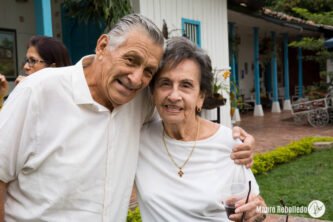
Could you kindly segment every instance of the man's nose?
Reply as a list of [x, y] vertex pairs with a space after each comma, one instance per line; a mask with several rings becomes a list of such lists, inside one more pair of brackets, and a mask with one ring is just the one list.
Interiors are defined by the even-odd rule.
[[131, 87], [132, 87], [137, 89], [141, 87], [142, 87], [143, 81], [143, 68], [140, 67], [140, 68], [135, 69], [133, 72], [128, 75], [129, 81], [130, 79]]

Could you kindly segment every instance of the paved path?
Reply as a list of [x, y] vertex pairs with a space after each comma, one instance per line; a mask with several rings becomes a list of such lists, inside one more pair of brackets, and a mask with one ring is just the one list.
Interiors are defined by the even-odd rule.
[[263, 117], [254, 117], [252, 113], [245, 114], [241, 115], [241, 121], [235, 124], [245, 129], [246, 131], [254, 136], [256, 140], [255, 152], [265, 152], [274, 149], [279, 146], [284, 146], [293, 141], [298, 140], [304, 137], [313, 136], [329, 136], [333, 137], [333, 124], [330, 124], [324, 127], [320, 128], [315, 128], [307, 124], [299, 126], [295, 125], [292, 118], [291, 112], [287, 111], [280, 113], [273, 113], [266, 110]]
[[[288, 222], [330, 222], [326, 220], [313, 219], [307, 218], [293, 217], [289, 217], [288, 220]], [[286, 220], [286, 216], [278, 215], [268, 215], [265, 221], [266, 222], [285, 222]]]

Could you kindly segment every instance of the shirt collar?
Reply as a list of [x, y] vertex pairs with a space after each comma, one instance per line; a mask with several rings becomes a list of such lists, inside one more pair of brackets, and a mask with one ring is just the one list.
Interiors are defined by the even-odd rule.
[[72, 76], [73, 92], [74, 100], [76, 104], [92, 104], [95, 102], [94, 101], [91, 95], [84, 73], [82, 63], [83, 59], [94, 55], [90, 55], [84, 57], [74, 65], [74, 72]]

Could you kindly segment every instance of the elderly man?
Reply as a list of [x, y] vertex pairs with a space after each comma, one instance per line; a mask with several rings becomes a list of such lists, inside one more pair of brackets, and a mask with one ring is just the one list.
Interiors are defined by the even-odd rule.
[[[163, 52], [163, 37], [157, 26], [143, 16], [132, 14], [121, 19], [107, 35], [103, 35], [97, 40], [96, 55], [85, 57], [74, 66], [62, 68], [47, 68], [27, 78], [17, 86], [7, 101], [0, 115], [0, 182], [0, 208], [6, 210], [0, 214], [7, 222], [16, 221], [125, 221], [138, 158], [139, 135], [142, 124], [151, 118], [153, 110], [146, 87], [156, 71]], [[250, 154], [254, 139], [241, 130], [242, 135], [247, 136], [248, 144], [238, 148], [244, 151], [236, 153], [241, 161], [248, 163], [252, 158]]]

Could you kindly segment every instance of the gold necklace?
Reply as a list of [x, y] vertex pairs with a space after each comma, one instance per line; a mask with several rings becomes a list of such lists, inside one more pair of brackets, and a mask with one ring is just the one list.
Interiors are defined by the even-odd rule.
[[165, 131], [163, 126], [163, 130], [162, 139], [167, 152], [170, 159], [173, 163], [179, 170], [178, 174], [180, 178], [181, 177], [182, 177], [184, 173], [183, 172], [182, 170], [184, 167], [188, 162], [191, 157], [194, 150], [196, 146], [197, 139], [198, 139], [200, 124], [200, 120], [198, 120], [197, 129], [196, 137], [194, 143], [194, 144], [190, 153], [186, 160], [183, 164], [184, 165], [180, 166], [176, 163], [174, 159], [170, 153], [166, 144], [165, 137]]

